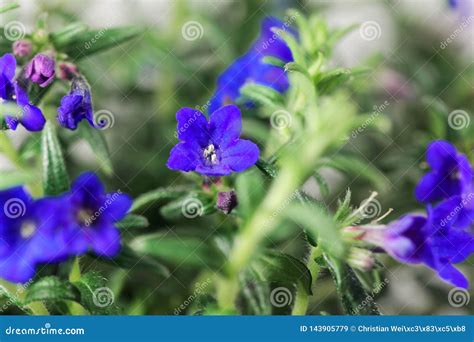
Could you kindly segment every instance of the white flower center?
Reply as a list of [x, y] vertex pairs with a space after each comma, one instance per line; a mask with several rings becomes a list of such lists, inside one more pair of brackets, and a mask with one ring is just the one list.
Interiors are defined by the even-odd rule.
[[22, 223], [20, 230], [20, 234], [22, 238], [26, 239], [30, 237], [34, 234], [36, 230], [36, 226], [34, 222], [30, 221], [26, 221]]
[[204, 149], [203, 154], [204, 158], [208, 161], [213, 165], [215, 165], [219, 162], [218, 161], [215, 148], [213, 144], [210, 144]]

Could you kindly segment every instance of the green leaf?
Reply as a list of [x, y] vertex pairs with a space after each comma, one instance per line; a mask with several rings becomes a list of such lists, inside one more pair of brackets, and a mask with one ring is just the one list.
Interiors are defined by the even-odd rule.
[[321, 193], [323, 197], [328, 196], [329, 194], [329, 187], [326, 181], [322, 175], [318, 172], [315, 172], [314, 174], [314, 178], [316, 181], [319, 187]]
[[339, 296], [340, 295], [343, 308], [346, 314], [351, 315], [381, 315], [372, 295], [366, 292], [364, 288], [356, 276], [353, 270], [347, 265], [338, 260], [325, 255], [325, 263], [332, 275], [334, 279]]
[[259, 280], [266, 282], [272, 282], [290, 285], [301, 283], [308, 293], [308, 294], [312, 294], [311, 288], [312, 280], [310, 272], [304, 263], [289, 255], [271, 251], [264, 253], [252, 262], [250, 266], [253, 272], [257, 275]]
[[293, 59], [297, 64], [299, 64], [304, 68], [306, 68], [306, 61], [305, 57], [304, 52], [300, 45], [294, 36], [290, 33], [289, 32], [272, 28], [271, 30], [282, 39], [285, 41], [292, 53]]
[[276, 167], [272, 164], [268, 163], [262, 159], [259, 159], [256, 164], [256, 165], [260, 171], [261, 169], [262, 173], [263, 173], [270, 178], [275, 178], [277, 174], [277, 172]]
[[111, 175], [113, 172], [112, 162], [110, 156], [109, 150], [105, 139], [101, 131], [93, 127], [85, 120], [79, 124], [78, 134], [90, 145], [92, 150], [95, 154], [102, 170], [108, 175]]
[[319, 246], [324, 252], [337, 258], [343, 258], [345, 254], [346, 249], [337, 226], [331, 217], [329, 217], [326, 211], [318, 205], [308, 202], [304, 205], [298, 204], [291, 205], [285, 210], [285, 214], [290, 220], [303, 226], [310, 235], [311, 233], [317, 241]]
[[356, 177], [360, 177], [372, 183], [377, 189], [382, 190], [387, 189], [387, 179], [383, 175], [378, 169], [367, 162], [363, 161], [356, 157], [348, 155], [344, 155], [338, 154], [323, 162], [323, 166], [331, 167], [339, 170], [348, 174], [351, 174]]
[[91, 30], [79, 33], [74, 35], [67, 40], [62, 40], [56, 47], [58, 50], [69, 55], [72, 59], [77, 60], [111, 48], [130, 40], [144, 31], [142, 29], [134, 27], [124, 27], [120, 28], [104, 28], [96, 30]]
[[57, 195], [66, 191], [69, 189], [69, 177], [68, 177], [61, 149], [54, 126], [49, 122], [47, 122], [42, 133], [42, 144], [43, 166], [43, 186], [45, 195]]
[[0, 7], [0, 14], [2, 14], [14, 9], [19, 8], [20, 6], [18, 3], [14, 2], [1, 6]]
[[136, 229], [140, 229], [145, 228], [149, 226], [149, 222], [147, 218], [143, 216], [139, 215], [129, 214], [123, 219], [115, 224], [117, 228], [123, 230]]
[[212, 267], [217, 268], [221, 267], [225, 261], [224, 256], [217, 247], [213, 240], [205, 239], [201, 237], [179, 235], [168, 233], [157, 233], [138, 237], [132, 241], [129, 245], [137, 254], [153, 256], [164, 262], [174, 265], [178, 265], [191, 268], [195, 267], [204, 268]]
[[68, 25], [58, 31], [51, 33], [50, 38], [53, 44], [57, 49], [61, 49], [68, 45], [72, 41], [76, 38], [75, 37], [86, 32], [88, 28], [86, 24], [80, 22], [76, 22]]
[[22, 170], [16, 170], [12, 171], [0, 171], [0, 189], [3, 189], [11, 187], [28, 183], [36, 180], [36, 176], [32, 173]]
[[248, 100], [256, 102], [263, 105], [274, 107], [279, 107], [283, 106], [284, 102], [283, 96], [277, 91], [269, 87], [252, 83], [249, 83], [240, 88], [241, 97], [238, 101], [247, 102]]
[[322, 94], [328, 93], [334, 90], [339, 87], [344, 83], [352, 79], [356, 76], [364, 75], [368, 73], [370, 70], [366, 68], [346, 69], [348, 68], [337, 68], [321, 74], [316, 82], [316, 86], [319, 93]]
[[152, 257], [145, 255], [141, 255], [137, 253], [128, 246], [122, 246], [122, 247], [118, 255], [112, 258], [104, 258], [98, 257], [94, 255], [94, 257], [103, 262], [125, 269], [134, 269], [143, 270], [154, 273], [161, 276], [166, 278], [170, 276], [170, 272], [169, 269], [157, 260]]
[[48, 276], [40, 279], [29, 287], [24, 302], [26, 304], [37, 301], [62, 301], [66, 300], [79, 301], [79, 293], [77, 290], [70, 282], [62, 280], [55, 276]]
[[285, 66], [286, 62], [278, 58], [271, 56], [266, 56], [262, 58], [262, 62], [267, 64], [283, 68]]
[[340, 223], [345, 221], [348, 216], [352, 213], [351, 200], [351, 193], [350, 189], [347, 189], [343, 201], [338, 200], [338, 208], [334, 217], [335, 222]]
[[80, 304], [93, 315], [102, 315], [119, 314], [119, 310], [115, 303], [115, 295], [110, 288], [106, 286], [106, 279], [95, 272], [90, 272], [83, 275], [77, 282], [73, 282], [74, 285], [80, 293]]
[[130, 211], [133, 212], [146, 209], [151, 206], [155, 204], [159, 204], [173, 200], [178, 198], [189, 191], [189, 188], [180, 187], [182, 188], [175, 187], [177, 188], [159, 188], [146, 193], [141, 195], [134, 200], [132, 207]]
[[0, 280], [0, 298], [6, 298], [7, 302], [3, 304], [3, 308], [7, 308], [9, 306], [8, 303], [15, 306], [22, 311], [27, 314], [32, 314], [31, 310], [26, 306], [24, 304], [20, 298], [20, 296], [24, 293], [25, 289], [25, 285], [18, 285], [16, 286], [12, 284], [2, 280]]
[[265, 194], [265, 183], [261, 174], [257, 170], [253, 169], [254, 170], [249, 170], [238, 175], [236, 181], [235, 185], [237, 194], [238, 201], [238, 205], [237, 210], [240, 216], [245, 219], [250, 217], [253, 212], [257, 207], [263, 198]]

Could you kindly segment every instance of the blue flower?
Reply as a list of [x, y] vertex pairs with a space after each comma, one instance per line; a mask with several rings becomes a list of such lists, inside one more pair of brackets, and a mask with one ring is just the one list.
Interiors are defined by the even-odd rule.
[[57, 111], [58, 111], [57, 119], [61, 126], [73, 130], [77, 128], [78, 123], [84, 119], [88, 121], [91, 126], [95, 127], [94, 122], [90, 88], [85, 79], [81, 77], [75, 77], [72, 81], [70, 92], [61, 99], [61, 104]]
[[422, 263], [436, 271], [440, 278], [455, 286], [467, 288], [469, 284], [465, 276], [452, 265], [465, 261], [474, 251], [474, 237], [468, 232], [462, 229], [454, 228], [451, 223], [455, 221], [456, 209], [455, 202], [446, 201], [435, 207], [428, 206], [428, 215], [414, 214], [408, 214], [384, 227], [373, 227], [369, 226], [353, 227], [349, 230], [362, 232], [358, 238], [382, 248], [393, 257], [401, 262], [417, 264]]
[[247, 53], [235, 60], [219, 77], [217, 81], [217, 89], [210, 101], [209, 108], [210, 113], [214, 112], [223, 105], [234, 103], [236, 99], [240, 96], [240, 88], [248, 83], [254, 83], [270, 87], [279, 92], [283, 92], [287, 90], [289, 86], [288, 78], [283, 68], [265, 63], [263, 62], [263, 58], [267, 56], [275, 57], [285, 62], [291, 62], [293, 58], [290, 50], [284, 41], [275, 33], [270, 29], [275, 28], [287, 31], [297, 37], [297, 32], [288, 27], [285, 23], [274, 17], [266, 17], [262, 23], [261, 32], [260, 37], [256, 40]]
[[439, 140], [433, 142], [428, 146], [426, 158], [431, 170], [421, 179], [416, 188], [415, 193], [417, 199], [422, 202], [434, 202], [454, 196], [461, 196], [470, 190], [472, 186], [472, 182], [473, 172], [468, 160], [465, 155], [458, 153], [455, 147], [446, 141]]
[[34, 276], [38, 264], [59, 262], [66, 258], [66, 249], [54, 232], [62, 227], [61, 211], [61, 201], [50, 198], [35, 200], [20, 186], [0, 192], [0, 277], [12, 282], [25, 283]]
[[44, 54], [36, 54], [33, 58], [28, 64], [25, 70], [25, 77], [29, 79], [33, 82], [39, 84], [40, 87], [45, 87], [52, 83], [55, 77], [55, 63], [54, 59]]
[[209, 176], [219, 176], [228, 175], [233, 172], [240, 172], [255, 164], [259, 156], [259, 149], [253, 142], [239, 138], [242, 128], [240, 111], [236, 105], [227, 105], [212, 113], [208, 122], [203, 114], [196, 109], [188, 108], [183, 108], [176, 113], [178, 138], [182, 141], [172, 148], [166, 167], [174, 170], [193, 171]]
[[0, 102], [7, 101], [16, 102], [22, 114], [14, 114], [5, 116], [4, 120], [7, 128], [15, 130], [20, 122], [28, 131], [40, 131], [44, 127], [45, 119], [40, 109], [30, 104], [27, 93], [14, 79], [16, 66], [16, 61], [12, 54], [5, 54], [0, 59]]
[[62, 239], [67, 246], [70, 254], [75, 255], [82, 254], [90, 250], [94, 251], [98, 255], [106, 257], [113, 257], [118, 253], [121, 247], [120, 231], [115, 227], [115, 223], [125, 217], [132, 204], [130, 197], [124, 194], [119, 191], [114, 193], [106, 193], [102, 184], [97, 176], [91, 172], [86, 172], [81, 175], [74, 181], [70, 192], [63, 195], [62, 200], [66, 207], [65, 210], [67, 219], [67, 226], [61, 231]]

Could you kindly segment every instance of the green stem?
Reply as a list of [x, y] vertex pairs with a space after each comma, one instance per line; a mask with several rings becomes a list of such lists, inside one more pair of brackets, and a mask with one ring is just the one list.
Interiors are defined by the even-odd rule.
[[309, 297], [307, 291], [307, 290], [301, 282], [298, 282], [297, 286], [297, 290], [294, 305], [292, 312], [292, 315], [305, 315], [307, 311], [309, 301]]
[[16, 150], [8, 136], [7, 136], [5, 132], [0, 132], [0, 149], [4, 154], [17, 168], [22, 169], [23, 169], [23, 166], [20, 158]]
[[[73, 262], [73, 264], [71, 270], [69, 274], [69, 281], [72, 282], [76, 282], [80, 280], [81, 276], [80, 261], [80, 257], [76, 257]], [[78, 303], [71, 301], [68, 306], [69, 306], [69, 310], [71, 315], [84, 315], [85, 311], [83, 307]]]

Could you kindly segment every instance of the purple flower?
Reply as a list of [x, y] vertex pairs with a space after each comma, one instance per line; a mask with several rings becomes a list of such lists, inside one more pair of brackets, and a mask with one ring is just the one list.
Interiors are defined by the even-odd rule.
[[94, 251], [98, 255], [108, 257], [113, 257], [118, 253], [121, 247], [120, 231], [115, 227], [115, 223], [125, 217], [131, 206], [132, 202], [128, 195], [123, 194], [119, 191], [114, 193], [105, 193], [104, 188], [99, 179], [93, 172], [86, 172], [81, 175], [73, 182], [71, 191], [63, 196], [63, 200], [66, 204], [67, 227], [61, 231], [62, 239], [69, 249], [69, 253], [75, 255], [82, 254], [90, 250]]
[[393, 257], [401, 262], [417, 264], [422, 263], [435, 270], [442, 279], [455, 286], [467, 288], [468, 282], [464, 275], [452, 265], [465, 261], [474, 251], [474, 237], [468, 232], [462, 229], [454, 228], [451, 223], [455, 221], [456, 209], [456, 202], [446, 201], [435, 207], [428, 206], [428, 217], [418, 214], [408, 214], [384, 227], [350, 227], [350, 231], [357, 231], [362, 234], [357, 238], [382, 248]]
[[92, 103], [91, 99], [90, 88], [85, 79], [81, 77], [75, 77], [72, 82], [70, 92], [61, 99], [61, 104], [57, 111], [58, 111], [57, 119], [61, 126], [73, 130], [77, 128], [78, 123], [84, 119], [88, 121], [91, 126], [95, 126], [94, 124]]
[[32, 44], [30, 41], [26, 40], [18, 40], [13, 43], [12, 48], [14, 55], [15, 55], [21, 58], [21, 57], [25, 57], [29, 55], [31, 53], [32, 49]]
[[44, 127], [45, 119], [40, 109], [30, 104], [27, 93], [14, 79], [16, 66], [16, 61], [12, 54], [5, 54], [0, 59], [0, 102], [7, 101], [16, 102], [22, 114], [14, 114], [5, 116], [4, 120], [7, 128], [15, 130], [20, 122], [28, 131], [40, 131]]
[[275, 33], [270, 30], [274, 27], [284, 30], [297, 37], [297, 32], [288, 27], [285, 23], [274, 17], [268, 17], [263, 20], [261, 30], [260, 36], [251, 47], [248, 52], [234, 61], [219, 77], [217, 81], [217, 89], [210, 101], [209, 112], [213, 112], [224, 105], [234, 103], [236, 99], [240, 96], [240, 88], [249, 83], [254, 83], [270, 87], [279, 92], [283, 92], [287, 90], [289, 86], [288, 78], [283, 68], [265, 63], [263, 62], [263, 58], [267, 56], [275, 57], [285, 62], [291, 62], [293, 58], [290, 50], [284, 41]]
[[232, 172], [240, 172], [255, 164], [259, 156], [259, 149], [252, 141], [239, 139], [242, 127], [240, 110], [234, 104], [223, 107], [212, 113], [208, 122], [203, 114], [196, 109], [188, 108], [183, 108], [176, 113], [178, 138], [182, 141], [171, 150], [167, 165], [169, 169], [185, 171], [195, 171], [204, 175], [213, 176], [219, 176], [228, 175]]
[[226, 214], [229, 214], [238, 204], [237, 195], [235, 191], [230, 191], [226, 192], [219, 192], [218, 195], [217, 204], [217, 208]]
[[44, 54], [37, 54], [28, 64], [25, 71], [25, 76], [33, 82], [38, 83], [41, 87], [45, 87], [52, 83], [54, 79], [55, 75], [55, 63], [54, 59]]
[[53, 233], [61, 227], [61, 204], [58, 200], [46, 198], [34, 201], [22, 186], [0, 191], [0, 277], [12, 282], [19, 282], [24, 283], [33, 277], [38, 264], [58, 262], [66, 259], [65, 247]]
[[469, 191], [472, 185], [472, 181], [473, 173], [468, 160], [463, 154], [458, 153], [455, 147], [446, 141], [439, 140], [433, 142], [428, 146], [426, 158], [431, 170], [421, 179], [416, 188], [415, 193], [418, 200], [422, 202], [435, 202], [453, 196], [460, 196]]

